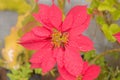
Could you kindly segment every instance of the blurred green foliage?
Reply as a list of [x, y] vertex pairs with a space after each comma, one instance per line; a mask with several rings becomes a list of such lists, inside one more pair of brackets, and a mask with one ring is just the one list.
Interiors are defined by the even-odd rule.
[[26, 13], [27, 11], [31, 10], [31, 8], [30, 4], [28, 4], [27, 0], [0, 0], [0, 10], [9, 10], [16, 11], [20, 14]]
[[34, 69], [36, 75], [37, 74], [42, 74], [42, 69]]
[[[92, 60], [98, 56], [100, 55], [98, 54], [93, 50], [94, 51], [91, 51], [84, 53], [84, 57], [85, 61], [92, 62]], [[103, 55], [102, 58], [101, 56], [98, 60], [97, 59], [94, 63], [101, 66], [105, 66], [105, 59]]]
[[26, 65], [21, 66], [18, 70], [12, 69], [11, 68], [11, 72], [7, 74], [10, 79], [11, 80], [29, 80], [30, 75], [31, 77], [32, 70], [30, 68], [30, 64], [28, 63], [24, 64]]
[[[14, 51], [15, 52], [11, 54], [16, 58], [12, 61], [15, 62], [20, 65], [19, 66], [18, 68], [13, 68], [9, 67], [10, 73], [8, 73], [8, 78], [9, 76], [10, 80], [29, 80], [30, 76], [33, 74], [40, 74], [42, 73], [41, 69], [34, 69], [34, 70], [30, 68], [29, 59], [34, 51], [30, 51], [25, 49], [22, 47], [23, 48], [22, 50], [17, 47], [21, 45], [18, 44], [18, 40], [20, 37], [21, 36], [31, 28], [36, 25], [36, 21], [34, 19], [32, 15], [33, 13], [38, 11], [38, 6], [36, 2], [34, 1], [36, 0], [0, 0], [0, 10], [7, 10], [14, 11], [18, 12], [19, 16], [18, 14], [18, 20], [14, 28], [13, 32], [10, 35], [6, 36], [10, 38], [8, 39], [7, 38], [7, 42], [6, 40], [5, 43], [7, 47], [7, 50], [5, 46], [4, 51], [4, 52], [1, 52], [6, 56], [4, 56], [7, 60], [9, 55], [8, 49], [15, 48]], [[0, 66], [7, 65], [11, 65], [14, 67], [16, 65], [12, 65], [9, 61], [9, 63], [2, 63], [6, 61], [5, 60], [2, 57], [0, 60]], [[21, 35], [19, 35], [19, 32], [21, 31]], [[11, 40], [10, 39], [12, 39], [12, 43], [11, 44]], [[26, 31], [22, 31], [23, 29]], [[10, 46], [8, 44], [9, 42]], [[6, 50], [6, 54], [5, 51], [5, 49]], [[19, 49], [19, 53], [18, 51]], [[3, 55], [1, 56], [3, 57]]]
[[[119, 31], [120, 33], [120, 24], [119, 26], [118, 22], [120, 18], [120, 1], [118, 0], [91, 0], [91, 3], [89, 7], [88, 12], [89, 13], [91, 14], [93, 19], [95, 19], [97, 23], [98, 23], [100, 28], [104, 34], [107, 39], [111, 42], [115, 42], [116, 41], [116, 37], [115, 39], [114, 34], [118, 33]], [[114, 51], [110, 50], [111, 51], [100, 53], [102, 54], [96, 54], [96, 52], [94, 51], [89, 52], [84, 54], [84, 59], [89, 62], [91, 62], [91, 64], [95, 64], [94, 63], [101, 66], [101, 73], [97, 79], [98, 80], [120, 80], [120, 67], [117, 66], [115, 67], [110, 66], [106, 60], [105, 59], [105, 55], [113, 55], [111, 56], [115, 58], [114, 59], [118, 60], [120, 56], [119, 53], [120, 50], [116, 51], [118, 50]]]
[[[96, 80], [120, 80], [120, 69], [117, 65], [115, 68], [111, 66], [109, 66], [109, 65], [105, 59], [105, 55], [99, 54], [98, 54], [94, 51], [90, 51], [88, 52], [83, 54], [84, 58], [84, 60], [90, 62], [92, 64], [96, 64], [100, 66], [101, 68], [101, 72], [99, 76]], [[116, 59], [120, 58], [119, 57], [119, 53], [117, 52], [113, 52], [108, 54], [111, 55]], [[95, 61], [96, 56], [97, 58]]]
[[102, 28], [102, 30], [104, 33], [106, 37], [109, 41], [114, 42], [116, 41], [115, 37], [113, 35], [119, 32], [120, 32], [120, 28], [118, 24], [111, 24], [109, 27], [107, 24], [103, 24], [101, 30]]
[[120, 27], [117, 22], [120, 18], [120, 4], [119, 0], [92, 0], [90, 6], [88, 10], [89, 13], [93, 15], [93, 19], [94, 17], [96, 21], [101, 27], [101, 31], [102, 30], [106, 37], [109, 41], [114, 42], [116, 41], [115, 37], [113, 35], [118, 32], [120, 32]]
[[22, 66], [18, 69], [17, 70], [13, 69], [11, 69], [9, 73], [7, 75], [10, 79], [11, 80], [29, 80], [32, 74], [33, 74], [33, 70], [35, 74], [37, 74], [41, 75], [42, 71], [41, 69], [34, 69], [34, 70], [30, 68], [30, 64], [28, 63], [24, 63], [26, 64], [22, 64], [24, 65]]

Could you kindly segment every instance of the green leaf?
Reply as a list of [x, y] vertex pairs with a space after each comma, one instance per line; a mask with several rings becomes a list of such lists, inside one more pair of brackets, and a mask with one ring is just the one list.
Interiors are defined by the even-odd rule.
[[92, 14], [93, 13], [93, 9], [89, 8], [88, 7], [87, 12], [88, 14]]
[[90, 7], [91, 9], [96, 8], [99, 6], [100, 2], [99, 0], [92, 0]]
[[105, 11], [106, 10], [112, 12], [116, 10], [113, 6], [106, 4], [102, 3], [104, 4], [100, 4], [100, 6], [98, 8], [99, 11]]
[[16, 11], [20, 14], [26, 13], [27, 11], [31, 10], [31, 6], [28, 4], [26, 0], [0, 0], [0, 10], [9, 10]]
[[37, 74], [41, 74], [42, 73], [42, 69], [35, 69], [35, 73]]
[[102, 16], [98, 16], [96, 19], [98, 24], [103, 25], [101, 24], [105, 24], [105, 21], [103, 17]]
[[31, 15], [27, 15], [29, 16], [25, 17], [25, 20], [23, 20], [22, 24], [25, 25], [30, 22], [34, 21], [35, 20], [33, 16]]
[[120, 80], [120, 72], [119, 75], [116, 79], [116, 80]]
[[87, 61], [91, 61], [96, 55], [95, 51], [93, 51], [95, 50], [84, 53], [84, 59]]
[[100, 59], [95, 62], [95, 63], [100, 66], [104, 66], [105, 64], [105, 60], [103, 55], [102, 57], [98, 58]]
[[116, 34], [116, 33], [120, 32], [120, 26], [119, 28], [118, 24], [111, 24], [109, 30], [111, 31], [112, 35]]
[[106, 37], [109, 41], [114, 42], [116, 41], [115, 37], [113, 35], [119, 32], [120, 32], [120, 27], [116, 24], [111, 24], [109, 27], [107, 24], [103, 24], [102, 29], [102, 30]]
[[115, 6], [114, 8], [115, 0], [105, 0], [102, 2], [101, 3], [98, 8], [98, 10], [102, 11], [106, 11], [106, 10], [110, 12], [112, 12], [116, 10]]
[[105, 2], [105, 3], [113, 5], [115, 4], [116, 0], [104, 0]]
[[101, 28], [104, 34], [109, 41], [113, 42], [117, 41], [116, 40], [113, 35], [111, 30], [110, 30], [108, 25], [107, 24], [103, 24], [102, 28]]
[[120, 10], [116, 9], [118, 10], [116, 10], [113, 12], [111, 12], [112, 18], [115, 20], [119, 20], [120, 18]]
[[10, 79], [11, 80], [28, 80], [30, 76], [30, 75], [32, 72], [31, 68], [30, 70], [30, 65], [31, 64], [27, 63], [26, 64], [21, 66], [20, 69], [16, 70], [12, 69], [11, 71], [12, 72], [7, 74]]

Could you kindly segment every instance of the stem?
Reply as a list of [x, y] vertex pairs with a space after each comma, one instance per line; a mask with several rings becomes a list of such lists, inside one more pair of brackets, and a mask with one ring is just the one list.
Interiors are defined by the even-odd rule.
[[65, 0], [57, 0], [58, 2], [58, 4], [63, 14], [64, 14], [65, 2]]
[[59, 8], [61, 9], [62, 13], [62, 19], [64, 22], [65, 16], [65, 11], [64, 11], [66, 0], [57, 0], [58, 2]]
[[108, 25], [112, 24], [113, 20], [112, 22], [111, 14], [107, 11], [103, 11], [102, 14], [103, 12], [103, 16], [105, 21]]
[[55, 69], [54, 69], [50, 71], [51, 74], [54, 78], [55, 76]]
[[90, 63], [93, 64], [94, 63], [101, 57], [113, 52], [120, 52], [120, 48], [116, 49], [115, 49], [104, 51], [106, 52], [99, 53], [99, 55], [94, 58]]

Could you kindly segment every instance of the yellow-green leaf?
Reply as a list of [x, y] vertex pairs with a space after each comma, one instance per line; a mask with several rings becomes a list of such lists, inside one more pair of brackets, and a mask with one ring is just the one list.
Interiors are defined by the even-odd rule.
[[27, 0], [0, 0], [0, 10], [10, 10], [18, 12], [20, 14], [26, 13], [26, 12], [31, 10], [31, 6], [27, 3]]

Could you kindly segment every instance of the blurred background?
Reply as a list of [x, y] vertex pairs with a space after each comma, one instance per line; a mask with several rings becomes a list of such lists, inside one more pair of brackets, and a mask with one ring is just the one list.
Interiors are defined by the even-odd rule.
[[[42, 77], [37, 74], [39, 74], [43, 76], [45, 76], [41, 74], [41, 70], [30, 70], [30, 66], [29, 61], [28, 63], [30, 57], [33, 52], [25, 49], [16, 43], [20, 36], [27, 32], [29, 30], [29, 26], [31, 29], [35, 24], [36, 23], [31, 16], [32, 10], [34, 13], [34, 9], [36, 9], [36, 4], [34, 0], [0, 0], [0, 65], [2, 68], [0, 67], [0, 80], [8, 80], [8, 78], [1, 78], [2, 75], [7, 76], [9, 76], [10, 80], [28, 80], [29, 76], [30, 78], [30, 80], [49, 80], [47, 79], [53, 80], [55, 80], [55, 77], [54, 79], [52, 78], [50, 79], [49, 76], [48, 75], [46, 79], [46, 76], [41, 79], [39, 79]], [[100, 65], [103, 71], [102, 70], [100, 77], [96, 80], [120, 80], [120, 54], [120, 44], [114, 39], [113, 34], [110, 33], [110, 36], [107, 32], [110, 30], [106, 29], [106, 34], [104, 30], [103, 30], [100, 28], [105, 26], [100, 23], [103, 23], [103, 20], [101, 18], [101, 14], [99, 16], [99, 13], [104, 13], [106, 12], [108, 13], [104, 16], [103, 14], [102, 17], [105, 17], [105, 21], [107, 17], [111, 19], [111, 17], [109, 17], [110, 13], [114, 12], [112, 9], [113, 8], [117, 6], [117, 7], [116, 11], [120, 11], [120, 1], [118, 0], [101, 0], [101, 3], [100, 0], [70, 0], [70, 3], [68, 2], [65, 3], [65, 9], [64, 7], [65, 13], [66, 14], [73, 6], [78, 5], [87, 5], [87, 7], [92, 9], [92, 11], [93, 11], [91, 20], [90, 24], [88, 28], [84, 33], [87, 36], [91, 38], [94, 43], [95, 49], [96, 52], [87, 52], [90, 54], [85, 54], [83, 55], [85, 60], [90, 62], [93, 60], [95, 64]], [[120, 31], [120, 19], [119, 21], [120, 16], [117, 16], [117, 20], [112, 19], [113, 21], [113, 23], [104, 23], [109, 25], [109, 28], [112, 24], [116, 24], [118, 25], [117, 27]], [[38, 3], [42, 4], [46, 4], [50, 5], [52, 4], [52, 0], [38, 0]], [[99, 59], [95, 61], [94, 60], [96, 57], [103, 53], [103, 52], [112, 53], [112, 55], [106, 55]], [[3, 70], [3, 67], [6, 71], [7, 68], [7, 72], [5, 72], [5, 75], [1, 70]], [[56, 74], [53, 74], [54, 71], [53, 69], [53, 72], [50, 72], [50, 75], [54, 76]], [[115, 12], [117, 14], [113, 15], [112, 16], [119, 15], [120, 13], [120, 12]], [[57, 0], [54, 1], [56, 2], [54, 3], [58, 4]], [[102, 5], [102, 1], [105, 1], [104, 5], [103, 3]], [[17, 78], [14, 76], [19, 75]], [[22, 79], [18, 79], [21, 77], [22, 77]], [[11, 74], [6, 74], [6, 73], [10, 73]], [[38, 75], [36, 77], [35, 73], [36, 74]], [[100, 4], [98, 7], [98, 3]], [[114, 5], [114, 3], [116, 4], [118, 5]], [[95, 14], [94, 12], [95, 10], [96, 12]], [[116, 25], [115, 26], [112, 27], [116, 27]], [[118, 51], [115, 50], [118, 49]], [[117, 1], [118, 3], [115, 2]], [[14, 71], [17, 70], [19, 71]], [[24, 72], [27, 71], [29, 72]], [[66, 0], [62, 0], [64, 1]], [[109, 5], [109, 9], [108, 7]], [[99, 8], [100, 6], [100, 10]], [[24, 73], [24, 77], [23, 75]], [[31, 75], [32, 73], [32, 77]]]

